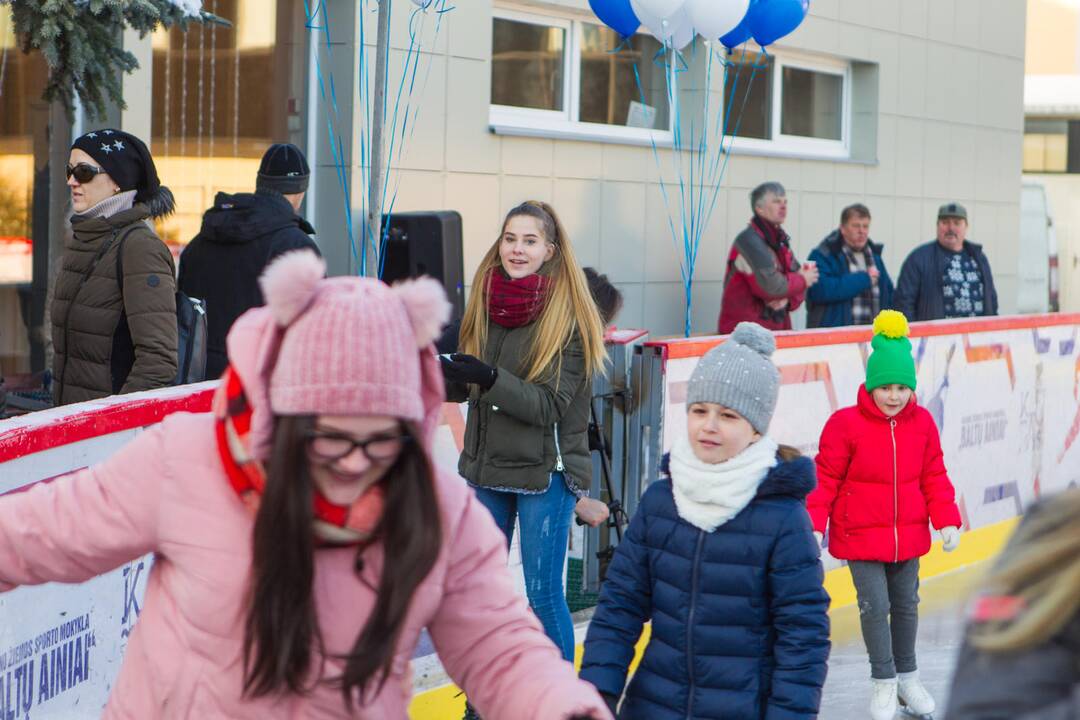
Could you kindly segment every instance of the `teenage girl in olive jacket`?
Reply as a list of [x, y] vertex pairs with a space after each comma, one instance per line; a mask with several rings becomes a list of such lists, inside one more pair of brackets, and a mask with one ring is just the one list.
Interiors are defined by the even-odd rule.
[[509, 212], [499, 237], [480, 263], [462, 323], [459, 352], [442, 361], [450, 400], [470, 403], [459, 469], [510, 541], [517, 517], [528, 600], [546, 632], [569, 661], [574, 656], [573, 628], [561, 581], [572, 513], [577, 497], [588, 490], [592, 475], [587, 436], [592, 379], [606, 361], [602, 325], [582, 271], [555, 211], [545, 203], [525, 202]]

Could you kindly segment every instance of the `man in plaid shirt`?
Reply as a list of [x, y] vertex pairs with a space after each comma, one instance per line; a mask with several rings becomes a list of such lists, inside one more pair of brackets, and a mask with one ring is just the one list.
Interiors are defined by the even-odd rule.
[[870, 325], [880, 310], [892, 308], [893, 285], [882, 260], [883, 246], [869, 240], [871, 217], [868, 207], [861, 204], [854, 204], [842, 210], [840, 227], [829, 234], [809, 256], [809, 260], [816, 262], [820, 275], [819, 282], [808, 291], [807, 300], [808, 310], [807, 327], [836, 327], [854, 325]]

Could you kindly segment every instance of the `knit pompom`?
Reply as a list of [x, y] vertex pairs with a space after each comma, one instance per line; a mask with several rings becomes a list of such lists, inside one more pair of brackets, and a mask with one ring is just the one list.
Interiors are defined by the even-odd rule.
[[902, 313], [894, 310], [883, 310], [877, 316], [873, 324], [873, 334], [895, 339], [908, 336], [910, 331], [907, 319]]
[[283, 253], [267, 267], [259, 281], [267, 305], [277, 324], [282, 327], [287, 327], [309, 306], [326, 272], [325, 262], [312, 251], [304, 249]]
[[421, 277], [416, 279], [403, 281], [395, 284], [392, 289], [404, 303], [412, 325], [418, 347], [422, 348], [428, 346], [438, 338], [450, 319], [451, 307], [443, 287], [439, 282], [429, 277]]
[[745, 346], [766, 357], [770, 357], [775, 351], [775, 340], [771, 332], [756, 323], [750, 322], [740, 322], [736, 327], [730, 338], [731, 341]]

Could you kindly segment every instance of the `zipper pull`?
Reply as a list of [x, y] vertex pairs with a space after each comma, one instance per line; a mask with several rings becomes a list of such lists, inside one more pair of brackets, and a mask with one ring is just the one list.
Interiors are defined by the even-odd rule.
[[557, 456], [555, 470], [558, 472], [563, 472], [565, 468], [563, 461], [559, 440], [559, 424], [555, 422], [553, 437]]

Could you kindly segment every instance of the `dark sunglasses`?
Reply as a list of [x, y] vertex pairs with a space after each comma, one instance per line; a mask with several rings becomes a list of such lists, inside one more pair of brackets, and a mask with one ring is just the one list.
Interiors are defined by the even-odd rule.
[[74, 166], [70, 165], [66, 165], [66, 175], [70, 180], [73, 176], [78, 183], [87, 183], [93, 180], [99, 174], [105, 173], [105, 169], [86, 163], [79, 163]]
[[380, 436], [361, 441], [344, 434], [317, 430], [313, 430], [305, 435], [311, 455], [326, 463], [332, 463], [343, 459], [359, 448], [368, 460], [374, 463], [382, 463], [395, 459], [402, 449], [412, 438], [406, 435]]

